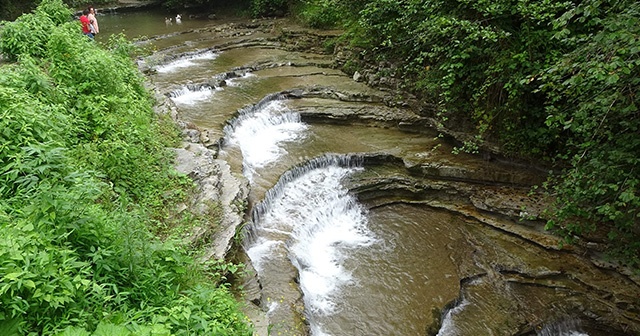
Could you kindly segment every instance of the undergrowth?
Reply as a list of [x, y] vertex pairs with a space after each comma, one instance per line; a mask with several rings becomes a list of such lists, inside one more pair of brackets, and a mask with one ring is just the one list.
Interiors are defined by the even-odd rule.
[[201, 264], [175, 235], [167, 235], [161, 240], [154, 234], [159, 224], [171, 227], [191, 218], [187, 216], [170, 216], [170, 206], [184, 201], [191, 187], [190, 179], [174, 171], [172, 152], [166, 148], [175, 144], [178, 134], [168, 118], [153, 113], [153, 101], [131, 59], [132, 45], [121, 36], [114, 37], [103, 48], [81, 34], [79, 23], [70, 20], [72, 11], [59, 0], [44, 0], [36, 10], [4, 25], [0, 33], [0, 51], [9, 63], [0, 66], [0, 335], [251, 335], [251, 327], [224, 282], [225, 274], [238, 268], [223, 261]]

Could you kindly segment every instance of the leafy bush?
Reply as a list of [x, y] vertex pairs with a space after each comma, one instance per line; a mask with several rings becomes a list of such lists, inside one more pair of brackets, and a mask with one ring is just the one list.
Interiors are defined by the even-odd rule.
[[0, 51], [10, 60], [16, 60], [20, 54], [27, 54], [41, 57], [44, 53], [44, 45], [48, 38], [48, 35], [53, 26], [53, 21], [47, 17], [40, 18], [33, 14], [28, 14], [20, 17], [15, 22], [9, 23], [3, 28], [3, 38], [0, 42]]
[[481, 139], [498, 140], [507, 145], [506, 149], [537, 155], [550, 153], [555, 134], [544, 129], [544, 98], [531, 87], [525, 85], [543, 69], [562, 51], [561, 45], [552, 39], [554, 31], [549, 28], [555, 17], [564, 10], [566, 3], [515, 3], [511, 0], [497, 1], [468, 1], [417, 0], [408, 2], [388, 1], [376, 1], [365, 6], [354, 34], [371, 45], [374, 54], [404, 65], [399, 69], [407, 82], [407, 87], [427, 97], [433, 97], [440, 103], [442, 122], [446, 125], [461, 125], [478, 133]]
[[[1, 52], [17, 63], [1, 65], [0, 73], [0, 334], [92, 334], [96, 335], [135, 334], [174, 335], [251, 334], [250, 327], [225, 285], [219, 284], [227, 271], [198, 263], [181, 243], [170, 237], [160, 240], [151, 233], [156, 222], [168, 218], [164, 215], [171, 203], [182, 202], [191, 185], [186, 177], [175, 172], [172, 167], [172, 153], [165, 148], [176, 140], [177, 130], [168, 126], [169, 121], [154, 114], [152, 99], [144, 87], [142, 78], [130, 58], [131, 45], [121, 37], [113, 38], [107, 51], [82, 35], [76, 22], [66, 22], [63, 18], [69, 10], [58, 0], [44, 0], [38, 9], [6, 27], [0, 35]], [[27, 36], [25, 32], [36, 31], [43, 21], [48, 30], [44, 36]]]
[[63, 6], [61, 0], [44, 0], [37, 10], [30, 14], [26, 14], [21, 16], [14, 22], [7, 23], [3, 29], [0, 44], [0, 52], [11, 60], [17, 60], [18, 56], [22, 54], [27, 54], [36, 57], [44, 57], [45, 45], [49, 38], [49, 34], [53, 30], [55, 26], [71, 19], [71, 12], [67, 7]]
[[640, 183], [640, 123], [637, 93], [640, 88], [640, 5], [636, 3], [613, 2], [603, 9], [598, 2], [586, 1], [566, 13], [557, 24], [562, 30], [557, 35], [568, 45], [575, 46], [575, 50], [564, 55], [554, 66], [549, 68], [541, 79], [541, 88], [549, 97], [546, 124], [567, 139], [560, 153], [570, 161], [572, 167], [567, 169], [560, 180], [555, 181], [553, 189], [558, 195], [557, 211], [549, 227], [557, 228], [570, 239], [576, 235], [585, 235], [604, 228], [608, 233], [615, 254], [634, 267], [640, 268], [640, 195], [638, 187]]
[[295, 10], [298, 12], [298, 16], [302, 22], [311, 27], [318, 28], [329, 28], [338, 26], [343, 21], [343, 14], [341, 13], [341, 9], [335, 1], [331, 0], [321, 0], [319, 1], [304, 1], [301, 7]]
[[288, 12], [288, 5], [287, 0], [252, 0], [251, 7], [251, 12], [254, 17], [266, 16], [283, 15]]
[[[40, 0], [22, 0], [18, 1], [12, 0], [0, 0], [0, 20], [14, 20], [21, 15], [30, 11], [36, 8]], [[114, 4], [114, 0], [64, 0], [63, 2], [71, 8], [82, 8], [90, 5], [95, 6]], [[48, 9], [46, 3], [43, 7], [41, 4], [40, 8], [46, 11], [51, 8], [58, 10], [68, 10], [68, 8], [59, 6], [53, 6]], [[64, 19], [67, 20], [71, 18], [67, 15]]]

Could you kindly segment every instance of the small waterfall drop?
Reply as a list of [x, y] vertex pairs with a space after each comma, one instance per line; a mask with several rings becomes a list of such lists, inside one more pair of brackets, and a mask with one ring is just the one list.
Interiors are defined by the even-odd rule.
[[[367, 227], [366, 211], [341, 184], [342, 180], [358, 169], [328, 164], [323, 167], [307, 166], [309, 170], [300, 169], [301, 175], [292, 179], [286, 178], [276, 187], [277, 191], [268, 194], [264, 204], [256, 213], [261, 213], [253, 228], [256, 237], [247, 252], [259, 274], [268, 263], [278, 258], [288, 258], [299, 271], [300, 286], [304, 295], [305, 309], [313, 335], [323, 335], [322, 326], [315, 323], [314, 316], [326, 316], [336, 313], [336, 302], [345, 287], [353, 284], [350, 270], [343, 267], [343, 262], [348, 256], [349, 250], [370, 245], [376, 239]], [[289, 256], [276, 255], [274, 247], [285, 244]]]
[[256, 75], [250, 72], [245, 72], [240, 76], [226, 79], [225, 82], [227, 86], [232, 87], [236, 87], [240, 86], [242, 81], [252, 77], [257, 77]]
[[[285, 186], [286, 186], [311, 171], [331, 167], [339, 167], [351, 169], [361, 169], [365, 157], [361, 155], [340, 155], [327, 153], [325, 155], [309, 160], [302, 164], [292, 168], [284, 173], [277, 182], [267, 193], [262, 201], [254, 206], [252, 212], [252, 221], [255, 223], [262, 221], [262, 216], [274, 206], [274, 201], [283, 195]], [[251, 232], [254, 226], [250, 226], [247, 232]]]
[[176, 90], [169, 93], [169, 97], [177, 104], [192, 105], [200, 101], [208, 99], [212, 94], [214, 90], [218, 90], [218, 88], [215, 89], [208, 85], [200, 85], [198, 86], [188, 85]]
[[265, 167], [287, 153], [282, 144], [286, 142], [299, 141], [305, 137], [304, 131], [307, 129], [307, 125], [301, 122], [299, 113], [288, 110], [281, 100], [279, 95], [270, 95], [254, 106], [240, 110], [238, 116], [225, 127], [225, 144], [236, 145], [241, 149], [243, 158], [243, 172], [250, 182], [253, 182], [253, 177], [257, 170]]
[[211, 60], [217, 58], [218, 54], [210, 50], [205, 51], [189, 53], [180, 58], [163, 65], [157, 66], [153, 68], [159, 73], [168, 73], [173, 72], [181, 68], [189, 67], [193, 65], [196, 61], [201, 60]]
[[[589, 334], [581, 331], [580, 321], [572, 318], [565, 318], [550, 322], [536, 328], [535, 333], [536, 336], [589, 336]], [[462, 330], [456, 325], [455, 320], [456, 315], [462, 312], [470, 303], [466, 299], [462, 298], [457, 304], [445, 312], [442, 318], [441, 326], [437, 336], [460, 336], [469, 334], [469, 331]]]
[[461, 335], [458, 329], [455, 325], [454, 316], [461, 312], [469, 303], [469, 302], [463, 299], [459, 303], [447, 311], [442, 319], [441, 328], [436, 336], [454, 336]]
[[535, 331], [537, 336], [589, 336], [588, 334], [580, 331], [580, 325], [579, 321], [571, 318], [565, 318], [543, 325], [539, 330]]

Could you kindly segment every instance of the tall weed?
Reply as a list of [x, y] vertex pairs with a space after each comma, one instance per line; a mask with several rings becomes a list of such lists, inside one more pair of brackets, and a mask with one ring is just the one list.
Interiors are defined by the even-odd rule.
[[81, 35], [78, 24], [65, 18], [71, 12], [58, 0], [44, 0], [38, 9], [7, 25], [0, 35], [0, 51], [13, 63], [0, 66], [0, 334], [129, 335], [151, 334], [158, 335], [250, 335], [251, 330], [226, 287], [216, 285], [221, 276], [197, 263], [181, 243], [170, 238], [161, 241], [150, 232], [155, 222], [166, 219], [165, 213], [173, 202], [183, 202], [189, 180], [173, 170], [171, 153], [165, 146], [175, 142], [178, 132], [154, 114], [152, 99], [130, 57], [132, 47], [121, 37], [113, 38], [107, 50]]

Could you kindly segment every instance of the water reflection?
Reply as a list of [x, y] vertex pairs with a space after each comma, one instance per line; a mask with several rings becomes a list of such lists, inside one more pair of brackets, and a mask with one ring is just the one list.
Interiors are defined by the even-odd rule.
[[135, 40], [144, 37], [151, 37], [161, 35], [167, 35], [181, 33], [190, 30], [204, 27], [211, 23], [209, 20], [197, 19], [191, 19], [183, 16], [181, 25], [175, 24], [165, 24], [167, 18], [173, 18], [178, 13], [171, 13], [159, 10], [144, 10], [146, 11], [117, 13], [109, 12], [98, 12], [98, 18], [100, 25], [100, 34], [96, 37], [100, 41], [105, 41], [112, 34], [123, 33], [128, 39]]

